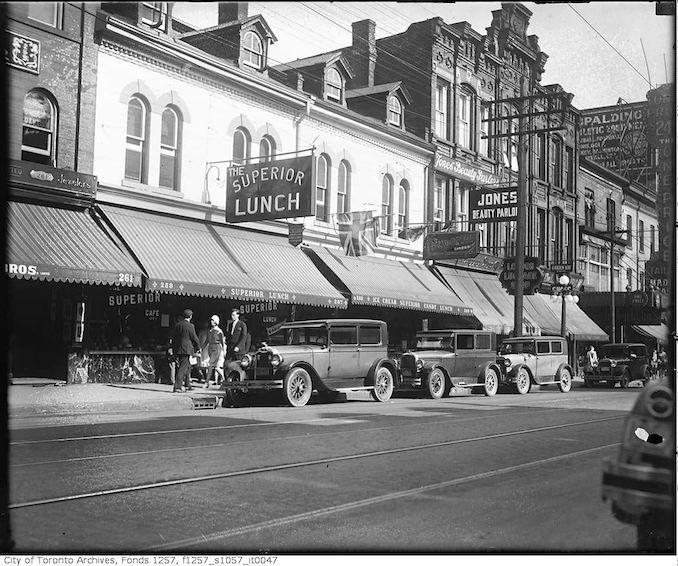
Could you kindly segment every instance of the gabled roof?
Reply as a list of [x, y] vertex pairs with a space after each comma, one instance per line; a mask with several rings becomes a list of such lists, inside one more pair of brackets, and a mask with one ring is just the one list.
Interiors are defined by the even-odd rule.
[[341, 50], [338, 50], [295, 60], [290, 62], [277, 65], [271, 68], [284, 73], [289, 70], [304, 69], [314, 66], [321, 65], [326, 67], [335, 63], [340, 63], [349, 77], [352, 78], [354, 74], [352, 69], [346, 58], [343, 55]]
[[394, 82], [353, 89], [347, 91], [345, 96], [347, 99], [384, 93], [390, 95], [399, 90], [402, 94], [407, 104], [411, 104], [411, 98], [405, 86], [401, 81]]
[[228, 30], [235, 27], [241, 27], [246, 24], [254, 24], [258, 23], [263, 28], [265, 35], [271, 39], [271, 43], [278, 41], [272, 30], [262, 15], [254, 15], [241, 20], [234, 20], [216, 25], [211, 27], [188, 32], [178, 35], [179, 39], [185, 40], [194, 37], [210, 33], [218, 35], [220, 31]]

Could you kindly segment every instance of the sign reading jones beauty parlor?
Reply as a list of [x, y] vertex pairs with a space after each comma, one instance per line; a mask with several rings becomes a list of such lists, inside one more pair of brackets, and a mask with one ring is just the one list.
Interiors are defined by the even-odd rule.
[[517, 207], [518, 191], [517, 187], [509, 187], [498, 189], [486, 189], [482, 188], [469, 191], [469, 208], [470, 216], [469, 221], [473, 223], [481, 223], [517, 220]]
[[231, 222], [243, 222], [306, 216], [312, 215], [312, 173], [313, 157], [309, 155], [256, 164], [234, 165], [228, 168], [226, 192], [226, 221]]

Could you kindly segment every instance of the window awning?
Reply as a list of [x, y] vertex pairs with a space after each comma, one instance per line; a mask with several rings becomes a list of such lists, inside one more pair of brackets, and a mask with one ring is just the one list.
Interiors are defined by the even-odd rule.
[[[560, 335], [561, 329], [561, 319], [562, 299], [553, 300], [551, 295], [536, 293], [538, 294], [524, 296], [525, 309], [529, 311], [539, 322], [543, 334], [554, 335]], [[567, 302], [566, 307], [566, 329], [569, 337], [575, 340], [588, 340], [598, 342], [605, 342], [609, 340], [609, 336], [576, 304]]]
[[669, 327], [663, 323], [658, 325], [634, 325], [632, 328], [641, 335], [655, 340], [659, 345], [668, 346], [670, 334]]
[[91, 209], [71, 209], [21, 202], [9, 202], [7, 208], [6, 274], [15, 278], [91, 284], [104, 284], [130, 286], [140, 286], [142, 282], [142, 270], [124, 248], [123, 244], [113, 235]]
[[[436, 265], [434, 269], [438, 271], [465, 304], [472, 306], [474, 315], [480, 322], [485, 330], [489, 330], [501, 335], [508, 335], [513, 331], [514, 323], [514, 299], [503, 289], [497, 276], [492, 274], [477, 272], [472, 272], [445, 266]], [[540, 327], [529, 314], [524, 313], [522, 331], [524, 335], [540, 335]]]
[[392, 260], [367, 256], [345, 256], [343, 252], [315, 246], [303, 248], [310, 256], [320, 260], [319, 268], [328, 270], [350, 291], [352, 304], [360, 304], [468, 316], [474, 315], [472, 308], [466, 305], [431, 272], [426, 266], [407, 261]]
[[101, 204], [102, 210], [130, 247], [147, 273], [146, 290], [173, 294], [205, 296], [241, 300], [269, 301], [337, 308], [347, 308], [348, 300], [324, 278], [301, 249], [291, 246], [286, 238], [228, 227], [203, 221], [162, 215]]

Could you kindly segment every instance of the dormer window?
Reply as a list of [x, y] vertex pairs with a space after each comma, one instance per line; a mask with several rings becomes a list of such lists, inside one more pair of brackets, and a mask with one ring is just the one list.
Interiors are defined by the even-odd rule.
[[243, 43], [243, 63], [256, 69], [261, 69], [263, 65], [263, 45], [259, 36], [255, 33], [251, 31], [245, 32]]
[[331, 68], [326, 71], [325, 91], [327, 99], [342, 103], [343, 83], [341, 75], [335, 68]]
[[146, 24], [153, 28], [162, 30], [163, 31], [167, 31], [167, 16], [168, 8], [166, 2], [143, 2], [141, 5], [141, 22]]
[[388, 123], [400, 127], [402, 124], [402, 106], [400, 102], [396, 96], [390, 96], [388, 100]]

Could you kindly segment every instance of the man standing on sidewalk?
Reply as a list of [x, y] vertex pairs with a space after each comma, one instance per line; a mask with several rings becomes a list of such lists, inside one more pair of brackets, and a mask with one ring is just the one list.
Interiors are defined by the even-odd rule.
[[200, 345], [195, 330], [195, 328], [191, 321], [193, 314], [192, 310], [186, 309], [183, 313], [183, 319], [176, 324], [172, 332], [171, 345], [172, 350], [178, 361], [178, 367], [174, 382], [173, 391], [176, 392], [193, 389], [190, 379], [191, 368], [190, 363], [190, 356], [200, 352]]

